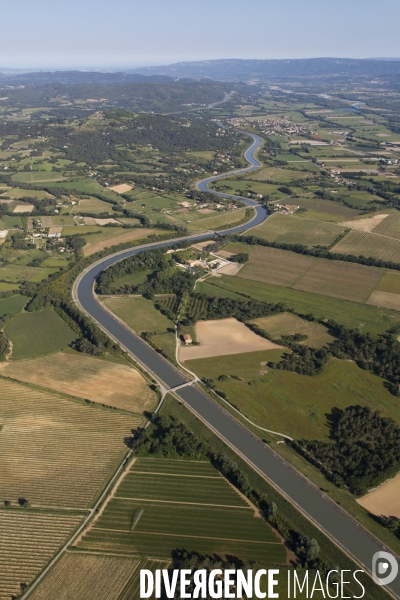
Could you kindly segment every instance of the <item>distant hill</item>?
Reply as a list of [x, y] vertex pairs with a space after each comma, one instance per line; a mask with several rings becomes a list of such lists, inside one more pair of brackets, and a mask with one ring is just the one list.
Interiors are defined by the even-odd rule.
[[76, 70], [74, 71], [66, 71], [44, 72], [43, 71], [24, 73], [4, 73], [0, 72], [0, 83], [3, 85], [7, 84], [12, 85], [44, 85], [56, 83], [69, 84], [100, 84], [107, 85], [137, 83], [168, 83], [174, 81], [173, 77], [169, 76], [155, 74], [155, 75], [138, 74], [121, 72], [89, 72]]
[[177, 63], [166, 66], [148, 67], [132, 70], [131, 73], [147, 75], [164, 75], [172, 77], [186, 77], [198, 79], [208, 78], [220, 80], [245, 80], [290, 77], [310, 77], [343, 75], [352, 76], [369, 76], [374, 77], [400, 75], [400, 60], [329, 58], [314, 58], [310, 59], [248, 60], [236, 59], [227, 59]]

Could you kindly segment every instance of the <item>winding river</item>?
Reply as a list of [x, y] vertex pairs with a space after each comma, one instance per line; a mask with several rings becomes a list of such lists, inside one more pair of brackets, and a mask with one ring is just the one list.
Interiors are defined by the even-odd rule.
[[[223, 408], [209, 397], [195, 384], [191, 382], [169, 362], [157, 353], [125, 325], [104, 308], [96, 298], [93, 288], [96, 277], [106, 268], [121, 260], [150, 248], [168, 247], [179, 240], [168, 241], [145, 245], [120, 252], [99, 261], [85, 270], [75, 282], [73, 294], [76, 302], [85, 313], [95, 320], [100, 327], [124, 349], [157, 380], [165, 391], [177, 388], [174, 394], [210, 428], [301, 511], [360, 564], [364, 570], [371, 572], [372, 558], [375, 553], [385, 548], [382, 544], [332, 501], [315, 486], [288, 464], [269, 447], [256, 437]], [[261, 139], [256, 135], [244, 132], [254, 140], [245, 154], [250, 166], [231, 173], [208, 178], [198, 183], [198, 190], [211, 192], [224, 197], [239, 198], [239, 197], [212, 191], [207, 187], [212, 181], [252, 171], [262, 166], [253, 155], [261, 143]], [[255, 207], [255, 217], [249, 223], [219, 233], [237, 233], [261, 223], [267, 216], [267, 210], [252, 200], [240, 198], [244, 203]], [[400, 598], [400, 577], [388, 587], [394, 596]], [[199, 240], [210, 237], [210, 233], [179, 239], [188, 239]]]

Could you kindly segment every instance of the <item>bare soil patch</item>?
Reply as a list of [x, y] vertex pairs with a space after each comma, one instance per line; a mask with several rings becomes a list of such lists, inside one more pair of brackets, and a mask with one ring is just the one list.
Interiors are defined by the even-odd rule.
[[376, 306], [395, 310], [400, 311], [400, 295], [388, 292], [381, 291], [375, 290], [371, 294], [366, 303], [372, 305]]
[[224, 266], [219, 269], [218, 270], [218, 274], [222, 274], [229, 275], [233, 276], [236, 275], [243, 266], [243, 264], [233, 262], [229, 264]]
[[362, 498], [356, 501], [371, 513], [379, 516], [394, 517], [400, 518], [400, 474], [386, 482], [378, 488], [372, 491]]
[[29, 213], [33, 211], [34, 209], [34, 205], [28, 204], [22, 204], [16, 206], [13, 211], [13, 214], [18, 213]]
[[95, 226], [97, 223], [95, 218], [91, 217], [85, 217], [84, 220], [86, 225], [91, 226]]
[[104, 226], [110, 224], [119, 224], [119, 223], [116, 219], [112, 218], [108, 218], [98, 219], [96, 217], [95, 222], [96, 224], [100, 226]]
[[372, 217], [361, 219], [357, 219], [345, 221], [340, 223], [343, 227], [365, 231], [370, 232], [380, 223], [387, 217], [390, 216], [387, 214], [380, 214]]
[[242, 323], [233, 318], [228, 319], [205, 321], [199, 321], [196, 325], [196, 336], [201, 345], [190, 347], [179, 347], [179, 357], [181, 361], [218, 356], [247, 353], [256, 351], [276, 349], [281, 347], [255, 334]]
[[46, 357], [35, 359], [1, 363], [0, 368], [1, 374], [18, 380], [37, 385], [84, 399], [137, 413], [154, 408], [156, 401], [155, 394], [151, 391], [142, 375], [136, 370], [128, 366], [113, 363], [90, 357], [64, 353], [58, 353]]
[[48, 233], [50, 235], [56, 235], [58, 233], [62, 233], [62, 226], [53, 226], [55, 227], [50, 227]]
[[111, 190], [115, 192], [120, 194], [125, 193], [131, 190], [132, 190], [132, 186], [127, 184], [121, 184], [108, 188]]
[[51, 227], [53, 226], [52, 217], [50, 216], [40, 216], [40, 218], [39, 219], [43, 227]]

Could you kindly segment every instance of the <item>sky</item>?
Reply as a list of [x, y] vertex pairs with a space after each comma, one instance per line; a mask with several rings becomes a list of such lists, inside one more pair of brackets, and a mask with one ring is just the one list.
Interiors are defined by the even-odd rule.
[[301, 58], [330, 56], [355, 58], [400, 57], [400, 38], [398, 34], [400, 19], [400, 0], [253, 0], [249, 3], [242, 0], [83, 0], [1, 0], [0, 68], [43, 69], [125, 69], [153, 65], [163, 65], [175, 62], [229, 58]]

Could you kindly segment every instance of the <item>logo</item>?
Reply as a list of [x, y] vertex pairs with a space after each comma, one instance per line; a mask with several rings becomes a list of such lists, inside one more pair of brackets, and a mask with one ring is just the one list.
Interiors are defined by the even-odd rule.
[[394, 556], [384, 551], [381, 551], [374, 554], [372, 562], [372, 569], [373, 579], [375, 583], [382, 586], [387, 585], [393, 582], [396, 578], [398, 573], [399, 567], [398, 563]]

